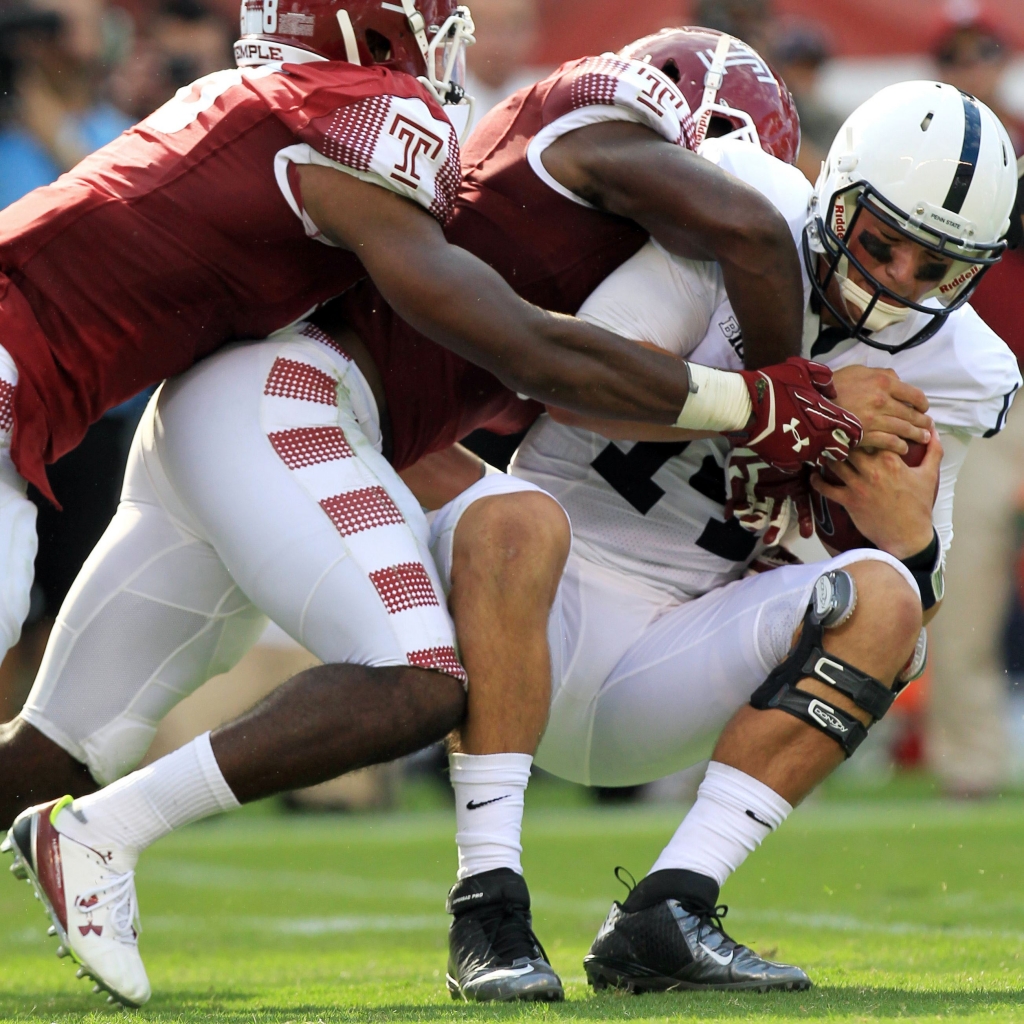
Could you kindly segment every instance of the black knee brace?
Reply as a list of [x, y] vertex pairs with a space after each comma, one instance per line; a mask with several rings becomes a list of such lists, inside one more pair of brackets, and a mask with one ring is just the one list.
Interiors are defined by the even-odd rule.
[[898, 692], [896, 687], [890, 688], [824, 649], [822, 645], [823, 630], [842, 624], [851, 615], [857, 599], [852, 577], [841, 570], [820, 577], [804, 618], [800, 639], [786, 659], [776, 667], [751, 697], [750, 705], [759, 710], [777, 708], [813, 726], [838, 743], [848, 759], [866, 737], [868, 729], [855, 717], [809, 693], [796, 689], [796, 683], [810, 676], [850, 698], [856, 706], [870, 714], [873, 722], [882, 718], [891, 706]]

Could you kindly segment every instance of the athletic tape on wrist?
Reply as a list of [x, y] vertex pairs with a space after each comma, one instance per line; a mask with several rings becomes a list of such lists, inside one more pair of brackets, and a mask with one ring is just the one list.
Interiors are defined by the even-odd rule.
[[739, 374], [719, 370], [688, 362], [686, 364], [690, 386], [688, 397], [675, 425], [679, 428], [719, 432], [740, 431], [747, 426], [753, 411], [746, 383]]

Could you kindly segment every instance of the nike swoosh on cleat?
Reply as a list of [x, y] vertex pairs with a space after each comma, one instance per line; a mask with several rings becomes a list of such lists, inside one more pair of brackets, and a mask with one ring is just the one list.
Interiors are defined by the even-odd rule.
[[516, 968], [502, 969], [487, 973], [484, 977], [488, 980], [497, 980], [509, 978], [517, 978], [534, 971], [533, 965], [527, 965], [521, 968]]
[[734, 956], [734, 951], [730, 951], [727, 957], [720, 954], [712, 950], [700, 941], [700, 946], [708, 956], [721, 966], [727, 966], [731, 964]]
[[466, 807], [467, 810], [473, 810], [502, 800], [510, 797], [513, 794], [507, 794], [486, 801], [476, 802], [472, 800], [467, 802]]
[[771, 830], [772, 830], [772, 826], [770, 824], [759, 817], [751, 810], [747, 809], [745, 813], [750, 818], [759, 824]]

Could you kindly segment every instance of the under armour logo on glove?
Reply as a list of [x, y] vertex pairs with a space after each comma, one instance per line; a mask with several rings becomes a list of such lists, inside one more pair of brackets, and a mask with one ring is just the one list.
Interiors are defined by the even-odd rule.
[[796, 472], [805, 461], [823, 468], [830, 462], [845, 460], [854, 446], [860, 442], [863, 430], [857, 418], [832, 402], [836, 395], [831, 370], [825, 365], [797, 357], [791, 357], [786, 362], [756, 371], [740, 371], [748, 387], [754, 416], [746, 430], [726, 435], [737, 443], [756, 452], [767, 465], [783, 471]]
[[736, 447], [729, 454], [726, 466], [728, 498], [725, 508], [726, 516], [733, 515], [745, 530], [759, 536], [764, 544], [770, 546], [777, 543], [788, 529], [795, 512], [802, 537], [810, 537], [814, 530], [810, 499], [809, 470], [803, 466], [795, 473], [788, 473], [769, 466], [754, 450]]
[[794, 442], [793, 447], [794, 452], [799, 453], [803, 447], [809, 446], [811, 440], [800, 436], [799, 427], [799, 422], [795, 417], [788, 424], [783, 425], [783, 431], [793, 435]]

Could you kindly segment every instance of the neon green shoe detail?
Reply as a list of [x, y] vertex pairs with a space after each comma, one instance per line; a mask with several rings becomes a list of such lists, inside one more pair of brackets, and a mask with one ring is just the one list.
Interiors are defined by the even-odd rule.
[[69, 805], [74, 802], [74, 797], [70, 795], [64, 795], [54, 806], [51, 810], [49, 817], [50, 824], [56, 828], [56, 818], [59, 812]]

